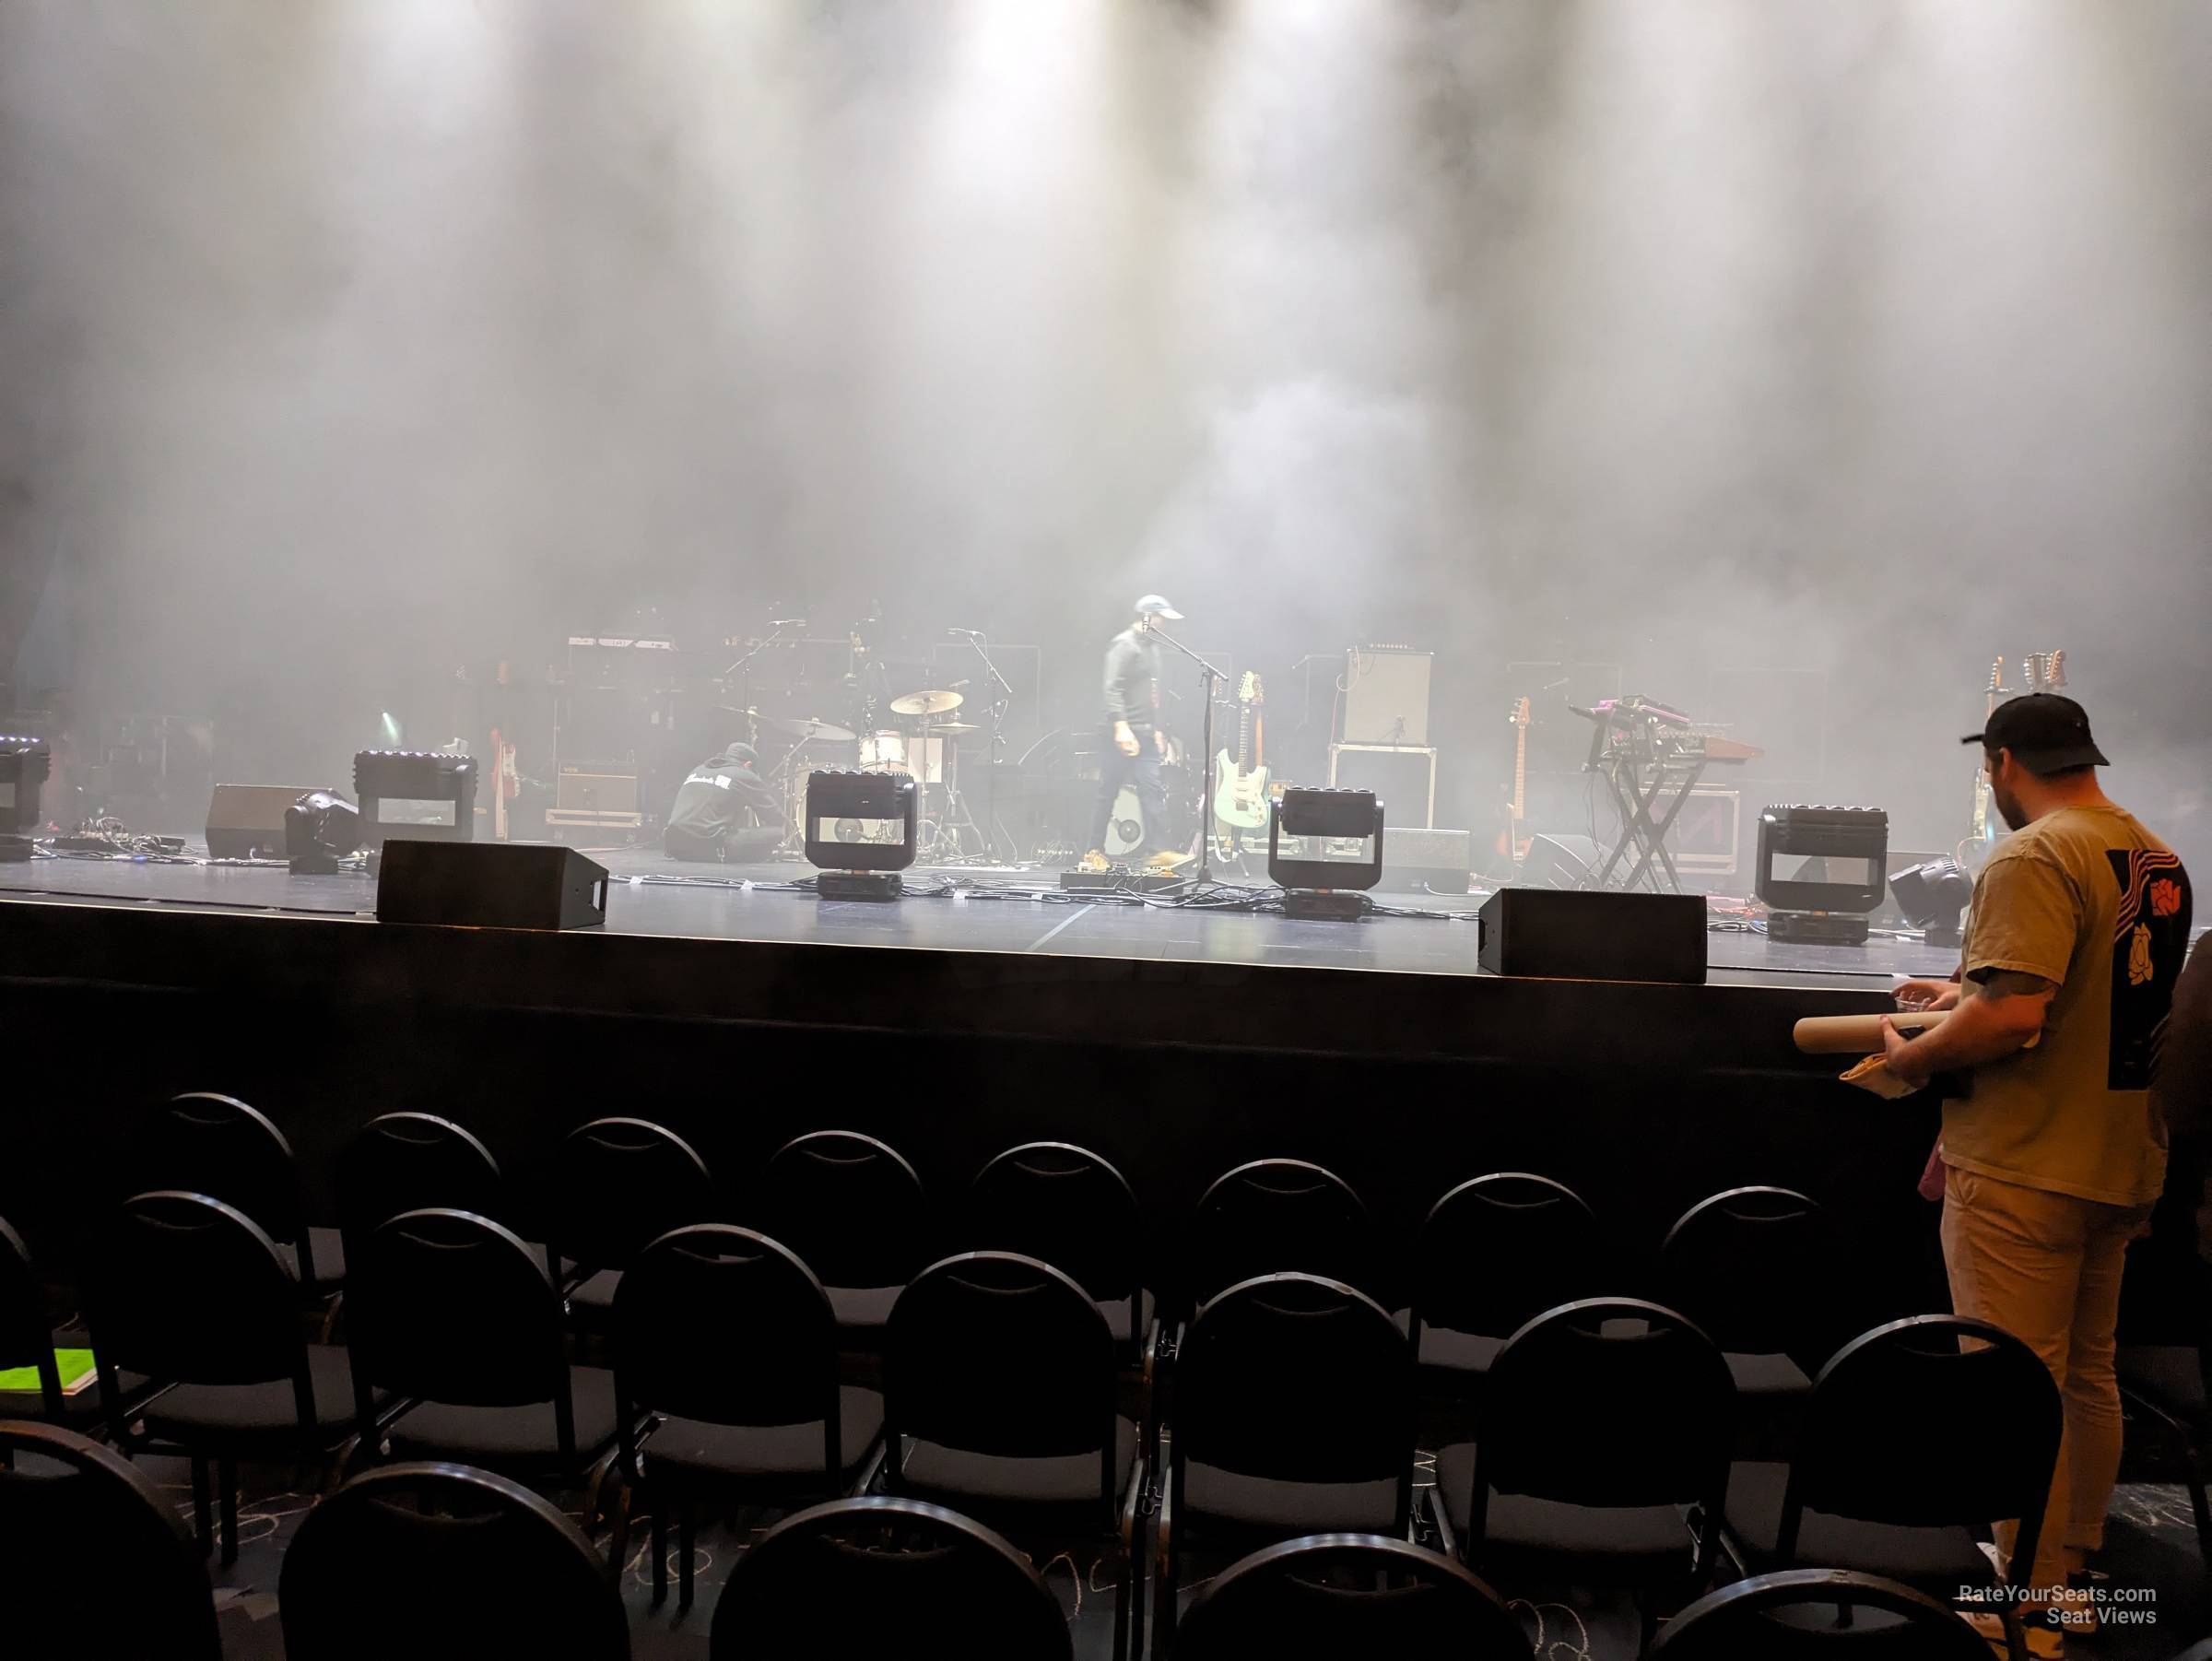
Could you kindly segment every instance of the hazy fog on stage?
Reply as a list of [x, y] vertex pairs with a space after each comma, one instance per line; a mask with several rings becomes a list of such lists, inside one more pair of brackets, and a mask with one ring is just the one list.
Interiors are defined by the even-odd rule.
[[[1522, 832], [1613, 835], [1574, 704], [1642, 694], [1764, 754], [1722, 775], [1744, 857], [1697, 886], [1744, 889], [1754, 815], [1770, 801], [1884, 807], [1892, 848], [1952, 853], [1973, 829], [1972, 755], [1993, 661], [2057, 652], [2113, 763], [2108, 786], [2190, 860], [2212, 861], [2212, 15], [2200, 6], [1618, 4], [784, 4], [641, 9], [419, 3], [369, 6], [0, 6], [0, 712], [55, 743], [45, 816], [198, 837], [213, 781], [350, 788], [357, 749], [512, 744], [517, 828], [535, 834], [566, 764], [632, 777], [644, 844], [694, 763], [750, 735], [772, 769], [800, 722], [874, 733], [853, 695], [959, 690], [961, 766], [998, 760], [1075, 789], [1103, 736], [1100, 664], [1139, 595], [1170, 596], [1180, 639], [1227, 670], [1213, 748], [1237, 747], [1250, 672], [1273, 778], [1323, 783], [1370, 647], [1426, 653], [1435, 800], [1383, 772], [1393, 821], [1469, 830], [1480, 871], [1513, 794], [1519, 698], [1528, 697]], [[1196, 790], [1200, 680], [1171, 657], [1162, 714]], [[672, 642], [636, 675], [573, 637]]]

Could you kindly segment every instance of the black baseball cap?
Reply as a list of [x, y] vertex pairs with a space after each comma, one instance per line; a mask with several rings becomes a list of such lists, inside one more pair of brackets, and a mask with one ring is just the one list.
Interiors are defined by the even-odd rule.
[[2055, 693], [2031, 693], [2009, 699], [1991, 713], [1985, 730], [1962, 737], [1962, 744], [1982, 744], [1988, 751], [2009, 749], [2017, 760], [2040, 777], [2083, 765], [2111, 765], [2092, 737], [2086, 713], [2077, 701]]

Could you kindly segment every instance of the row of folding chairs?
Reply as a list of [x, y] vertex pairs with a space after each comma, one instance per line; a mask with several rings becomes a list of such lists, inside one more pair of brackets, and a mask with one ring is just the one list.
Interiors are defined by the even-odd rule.
[[[1118, 1412], [1120, 1347], [1094, 1297], [1058, 1267], [1010, 1252], [967, 1253], [923, 1269], [887, 1311], [881, 1394], [841, 1382], [838, 1313], [819, 1277], [785, 1244], [727, 1224], [673, 1229], [632, 1256], [610, 1304], [611, 1371], [567, 1360], [561, 1294], [541, 1254], [490, 1219], [446, 1207], [402, 1212], [354, 1243], [346, 1347], [305, 1342], [295, 1269], [252, 1219], [209, 1196], [159, 1190], [128, 1200], [94, 1233], [83, 1282], [105, 1400], [128, 1401], [127, 1369], [160, 1392], [109, 1417], [118, 1447], [181, 1452], [192, 1461], [201, 1537], [209, 1538], [209, 1467], [218, 1478], [224, 1556], [235, 1556], [238, 1461], [455, 1458], [538, 1481], [583, 1485], [595, 1515], [610, 1468], [650, 1495], [657, 1579], [672, 1508], [688, 1565], [691, 1508], [702, 1489], [784, 1502], [872, 1487], [1004, 1515], [1024, 1542], [1050, 1551], [1070, 1538], [1105, 1546], [1117, 1561], [1116, 1654], [1132, 1653], [1144, 1630], [1148, 1544], [1160, 1643], [1171, 1632], [1190, 1553], [1319, 1529], [1412, 1534], [1418, 1363], [1405, 1324], [1350, 1284], [1297, 1272], [1252, 1277], [1210, 1297], [1173, 1343], [1172, 1393], [1148, 1430]], [[1936, 1315], [1889, 1325], [1845, 1346], [1808, 1393], [1806, 1432], [1789, 1464], [1735, 1460], [1738, 1390], [1724, 1352], [1687, 1316], [1645, 1301], [1594, 1298], [1549, 1310], [1507, 1337], [1491, 1360], [1471, 1437], [1437, 1451], [1432, 1526], [1470, 1563], [1516, 1586], [1553, 1579], [1633, 1586], [1651, 1613], [1715, 1578], [1724, 1540], [1740, 1568], [1812, 1561], [1883, 1569], [1947, 1589], [1983, 1576], [1970, 1525], [2020, 1517], [2024, 1574], [2057, 1445], [2059, 1408], [2049, 1373], [2019, 1342], [1982, 1324]], [[1928, 1441], [1960, 1421], [1984, 1426], [1986, 1458]], [[603, 1506], [623, 1550], [628, 1501]]]
[[[567, 1515], [527, 1488], [489, 1471], [447, 1464], [403, 1463], [358, 1475], [316, 1504], [287, 1548], [276, 1589], [286, 1652], [292, 1661], [379, 1661], [393, 1655], [455, 1661], [498, 1651], [625, 1661], [630, 1638], [612, 1565]], [[1068, 1620], [1030, 1558], [989, 1527], [948, 1508], [897, 1497], [863, 1497], [827, 1502], [785, 1517], [747, 1549], [731, 1572], [709, 1628], [709, 1656], [851, 1661], [904, 1653], [987, 1655], [1006, 1661], [1072, 1661]], [[222, 1651], [205, 1568], [166, 1498], [130, 1463], [95, 1442], [53, 1427], [0, 1421], [0, 1499], [11, 1638], [29, 1654], [91, 1653], [217, 1661]], [[1194, 1597], [1174, 1644], [1177, 1661], [1218, 1661], [1260, 1654], [1290, 1661], [1362, 1654], [1439, 1653], [1481, 1661], [1524, 1661], [1531, 1646], [1521, 1622], [1486, 1583], [1450, 1559], [1392, 1536], [1335, 1534], [1271, 1543], [1232, 1563]], [[1752, 1578], [1707, 1595], [1675, 1616], [1652, 1649], [1658, 1661], [1813, 1660], [1837, 1653], [1895, 1661], [1973, 1661], [1988, 1653], [1978, 1634], [1934, 1599], [1900, 1584], [1839, 1571], [1792, 1571]]]

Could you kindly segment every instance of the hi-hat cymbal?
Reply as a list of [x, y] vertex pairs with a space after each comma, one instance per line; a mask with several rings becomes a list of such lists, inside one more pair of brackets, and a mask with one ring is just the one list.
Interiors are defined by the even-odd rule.
[[963, 736], [982, 731], [980, 724], [961, 722], [926, 724], [923, 730], [930, 734], [948, 736]]
[[941, 713], [957, 709], [964, 703], [964, 695], [956, 691], [933, 689], [914, 692], [894, 699], [889, 708], [896, 713], [913, 716]]

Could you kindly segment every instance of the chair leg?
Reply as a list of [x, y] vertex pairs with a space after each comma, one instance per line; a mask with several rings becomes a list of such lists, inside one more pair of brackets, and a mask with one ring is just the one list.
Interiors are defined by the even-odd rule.
[[666, 1512], [667, 1495], [656, 1495], [652, 1498], [650, 1517], [652, 1568], [652, 1603], [656, 1609], [664, 1602], [666, 1595], [667, 1543]]
[[238, 1520], [239, 1500], [237, 1466], [234, 1458], [226, 1455], [218, 1463], [218, 1478], [220, 1486], [221, 1563], [226, 1567], [235, 1564], [238, 1555]]
[[679, 1612], [688, 1611], [692, 1604], [694, 1593], [694, 1549], [696, 1530], [696, 1505], [688, 1496], [684, 1501], [679, 1522], [679, 1593], [678, 1605]]
[[2201, 1555], [2208, 1567], [2212, 1567], [2212, 1504], [2208, 1504], [2206, 1481], [2200, 1467], [2193, 1461], [2185, 1475]]
[[214, 1549], [210, 1477], [208, 1467], [204, 1457], [195, 1455], [191, 1457], [190, 1467], [194, 1522], [194, 1536], [203, 1556], [212, 1555]]

